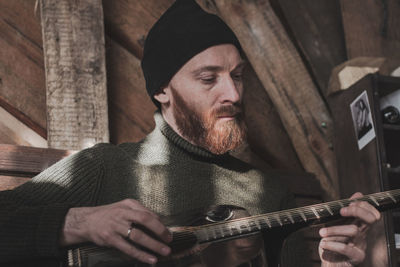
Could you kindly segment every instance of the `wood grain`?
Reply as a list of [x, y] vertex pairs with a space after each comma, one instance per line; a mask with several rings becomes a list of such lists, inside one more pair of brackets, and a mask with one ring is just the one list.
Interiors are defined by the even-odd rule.
[[71, 155], [75, 151], [60, 150], [56, 149], [40, 148], [31, 147], [25, 146], [18, 146], [12, 145], [0, 144], [0, 174], [4, 175], [13, 176], [21, 176], [32, 177], [37, 174], [44, 170], [66, 156]]
[[113, 39], [132, 53], [138, 58], [141, 58], [143, 54], [144, 41], [150, 28], [174, 1], [175, 0], [152, 0], [130, 1], [115, 1], [103, 0], [105, 23], [105, 28], [108, 35]]
[[104, 34], [102, 5], [100, 0], [76, 1], [60, 0], [42, 0], [40, 2], [46, 72], [48, 126], [48, 139], [49, 147], [77, 150], [94, 145], [99, 142], [109, 142], [108, 121], [107, 96], [105, 62]]
[[347, 53], [349, 59], [362, 56], [375, 57], [385, 57], [389, 59], [392, 70], [400, 65], [400, 55], [398, 51], [400, 50], [400, 33], [399, 29], [400, 21], [400, 6], [398, 0], [387, 0], [383, 1], [367, 0], [354, 0], [352, 1], [340, 0], [346, 44]]
[[[17, 117], [29, 126], [43, 137], [45, 137], [46, 121], [46, 112], [45, 107], [46, 103], [45, 88], [45, 78], [42, 48], [26, 36], [24, 31], [29, 31], [28, 27], [20, 25], [23, 22], [15, 23], [21, 19], [15, 13], [13, 17], [7, 13], [8, 8], [0, 11], [0, 31], [1, 35], [0, 42], [0, 105], [14, 115], [22, 115]], [[18, 10], [24, 11], [24, 7], [18, 7]], [[0, 1], [0, 5], [5, 5], [4, 1]], [[23, 32], [19, 27], [24, 28]], [[37, 26], [40, 23], [36, 22]], [[32, 25], [33, 29], [36, 26]]]
[[332, 69], [347, 59], [340, 5], [338, 1], [324, 0], [271, 0], [271, 4], [275, 7], [279, 8], [283, 16], [281, 20], [288, 29], [288, 33], [293, 35], [292, 39], [300, 50], [304, 59], [315, 79], [321, 91], [325, 97], [328, 86], [328, 82]]
[[108, 91], [110, 114], [110, 132], [111, 142], [117, 144], [124, 142], [136, 142], [140, 140], [150, 132], [154, 128], [155, 124], [153, 117], [154, 111], [157, 109], [146, 92], [144, 79], [140, 65], [140, 61], [133, 55], [111, 38], [107, 38], [107, 48], [106, 52], [107, 60], [107, 67]]
[[250, 62], [268, 93], [278, 112], [300, 160], [306, 171], [316, 174], [328, 198], [338, 198], [338, 181], [336, 170], [335, 156], [332, 150], [332, 143], [333, 127], [330, 115], [322, 99], [312, 81], [301, 59], [267, 0], [250, 1], [229, 1], [221, 0], [211, 1], [199, 1], [203, 7], [218, 13], [235, 32], [239, 39]]

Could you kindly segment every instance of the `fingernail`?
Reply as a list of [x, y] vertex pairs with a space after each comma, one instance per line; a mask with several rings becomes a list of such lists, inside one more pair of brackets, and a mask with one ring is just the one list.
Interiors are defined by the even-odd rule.
[[151, 264], [155, 264], [157, 261], [157, 259], [153, 257], [149, 257], [148, 260], [149, 263]]
[[325, 228], [321, 228], [319, 232], [320, 236], [323, 236], [327, 234], [327, 230]]
[[170, 253], [171, 249], [168, 247], [164, 247], [161, 249], [162, 255], [168, 255]]

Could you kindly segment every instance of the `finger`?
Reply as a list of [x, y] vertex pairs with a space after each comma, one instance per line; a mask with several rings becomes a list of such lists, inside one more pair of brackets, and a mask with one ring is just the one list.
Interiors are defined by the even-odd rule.
[[329, 227], [321, 228], [319, 232], [320, 236], [324, 238], [327, 237], [337, 236], [346, 237], [353, 237], [357, 236], [359, 232], [359, 228], [355, 225], [351, 225], [353, 224], [349, 225], [345, 225], [333, 226]]
[[126, 214], [126, 219], [131, 222], [135, 224], [140, 225], [144, 227], [152, 232], [159, 238], [163, 241], [167, 243], [171, 242], [172, 240], [172, 235], [168, 229], [157, 219], [152, 216], [148, 212], [144, 211], [139, 211], [135, 212], [131, 212]]
[[363, 197], [363, 194], [359, 192], [357, 192], [353, 194], [350, 198], [351, 199], [355, 199]]
[[350, 206], [355, 205], [357, 205], [361, 207], [370, 212], [372, 212], [377, 219], [378, 220], [380, 219], [381, 215], [379, 211], [373, 206], [369, 203], [365, 201], [358, 201], [350, 204]]
[[340, 210], [340, 214], [344, 217], [352, 217], [357, 218], [369, 224], [371, 224], [377, 221], [378, 220], [374, 213], [364, 208], [359, 205], [352, 205], [343, 208]]
[[166, 256], [171, 252], [170, 248], [164, 244], [154, 239], [139, 229], [135, 228], [133, 228], [130, 233], [128, 237], [130, 241], [134, 242], [134, 243], [144, 247], [161, 255]]
[[364, 260], [365, 256], [365, 254], [363, 250], [358, 248], [352, 244], [345, 244], [340, 242], [328, 241], [321, 241], [320, 243], [320, 247], [324, 250], [326, 250], [337, 253], [344, 256], [348, 258], [351, 263], [355, 265], [360, 263]]
[[123, 238], [119, 236], [116, 236], [112, 243], [112, 246], [121, 251], [129, 256], [138, 260], [142, 262], [150, 264], [154, 264], [157, 262], [157, 258], [155, 256], [141, 250], [131, 244]]

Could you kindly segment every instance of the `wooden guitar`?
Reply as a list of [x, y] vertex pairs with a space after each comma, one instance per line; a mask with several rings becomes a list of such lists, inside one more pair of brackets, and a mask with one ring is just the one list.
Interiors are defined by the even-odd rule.
[[[340, 208], [348, 206], [351, 202], [358, 201], [365, 201], [369, 203], [380, 211], [384, 211], [399, 206], [400, 200], [400, 189], [372, 194], [353, 200], [347, 199], [334, 201], [308, 206], [258, 215], [239, 218], [232, 217], [232, 214], [228, 213], [222, 216], [212, 212], [206, 215], [207, 224], [182, 227], [170, 227], [170, 230], [173, 234], [173, 240], [170, 245], [172, 249], [172, 256], [160, 259], [160, 263], [155, 266], [189, 266], [189, 264], [185, 265], [175, 265], [171, 263], [165, 263], [171, 261], [178, 259], [190, 254], [194, 254], [206, 248], [211, 244], [215, 244], [240, 238], [256, 238], [261, 232], [286, 227], [293, 227], [297, 228], [313, 224], [317, 224], [340, 218]], [[68, 250], [68, 259], [65, 266], [72, 267], [131, 266], [148, 266], [134, 261], [118, 251], [113, 249], [100, 247], [93, 245], [85, 245]]]

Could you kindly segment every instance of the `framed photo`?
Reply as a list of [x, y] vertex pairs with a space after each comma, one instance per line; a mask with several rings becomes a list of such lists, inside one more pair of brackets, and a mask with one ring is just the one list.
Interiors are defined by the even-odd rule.
[[354, 127], [359, 149], [360, 151], [364, 147], [376, 137], [374, 126], [372, 118], [370, 105], [368, 99], [367, 91], [363, 91], [350, 105], [351, 115], [352, 113], [353, 125]]

